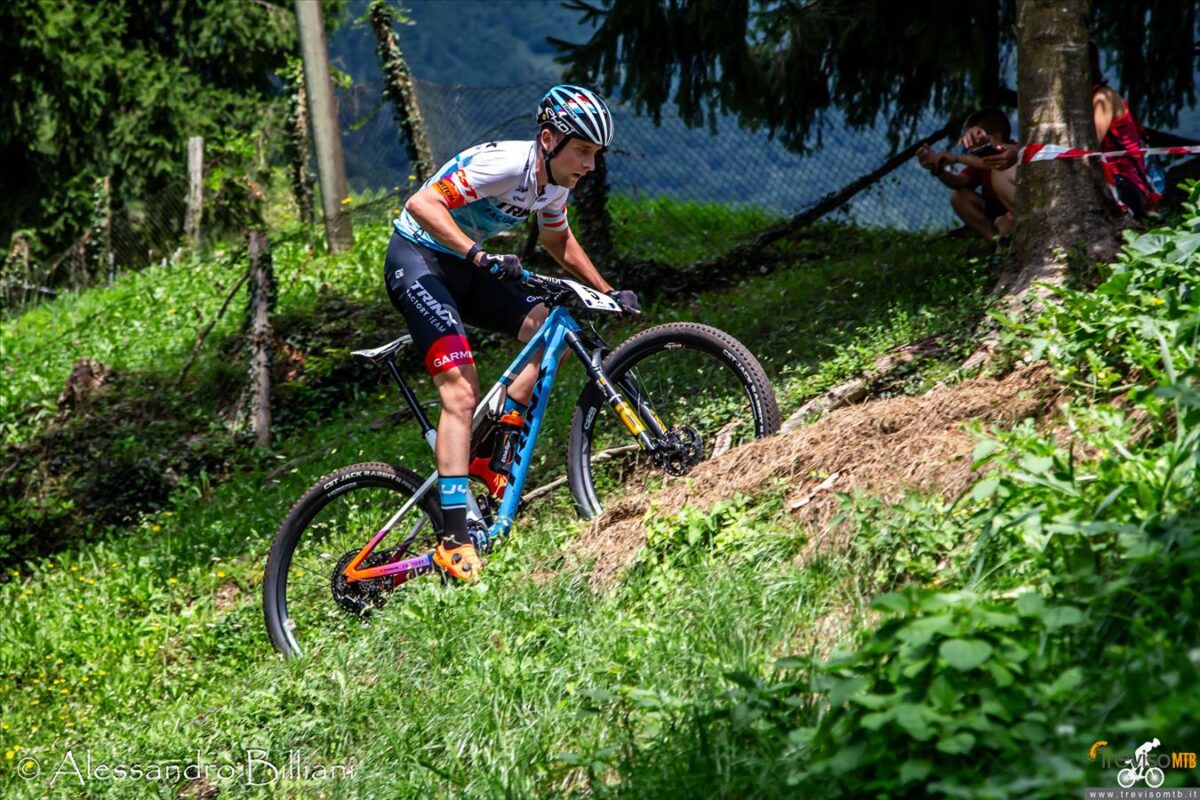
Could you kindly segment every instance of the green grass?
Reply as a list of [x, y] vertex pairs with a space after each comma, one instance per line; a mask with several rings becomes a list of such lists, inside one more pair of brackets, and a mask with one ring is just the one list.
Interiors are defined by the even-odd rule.
[[626, 195], [615, 195], [610, 198], [608, 208], [612, 221], [614, 246], [619, 256], [631, 260], [653, 260], [673, 264], [686, 264], [716, 256], [784, 217], [756, 207], [733, 208], [725, 204], [675, 200], [669, 197], [645, 198]]
[[[52, 771], [69, 749], [108, 761], [243, 760], [246, 748], [301, 749], [308, 759], [356, 764], [355, 777], [345, 782], [230, 789], [237, 796], [519, 796], [584, 793], [616, 777], [632, 741], [652, 744], [688, 700], [727, 692], [731, 673], [771, 680], [773, 665], [825, 613], [849, 608], [848, 625], [862, 612], [866, 597], [850, 581], [856, 564], [849, 556], [796, 567], [791, 561], [804, 537], [776, 500], [740, 500], [712, 513], [657, 520], [657, 541], [676, 544], [651, 550], [616, 592], [596, 596], [585, 584], [586, 572], [563, 559], [581, 528], [564, 493], [532, 508], [488, 568], [485, 585], [456, 591], [430, 583], [405, 603], [389, 606], [342, 651], [288, 664], [273, 657], [261, 621], [261, 571], [275, 527], [294, 499], [320, 475], [351, 462], [381, 459], [428, 470], [430, 456], [414, 425], [387, 421], [397, 402], [390, 387], [365, 383], [343, 402], [286, 429], [272, 456], [245, 455], [221, 483], [208, 474], [184, 476], [167, 503], [83, 546], [14, 567], [0, 588], [0, 703], [5, 708], [0, 786], [5, 796], [79, 796], [78, 783], [25, 782], [12, 771], [28, 755]], [[693, 318], [726, 329], [746, 342], [775, 377], [785, 412], [869, 362], [883, 349], [922, 335], [958, 335], [978, 311], [983, 270], [967, 260], [968, 243], [830, 227], [790, 247], [795, 266], [672, 306], [663, 301], [648, 308], [643, 324]], [[208, 320], [239, 267], [206, 262], [127, 275], [111, 287], [60, 300], [4, 323], [0, 338], [14, 383], [2, 409], [9, 440], [28, 440], [38, 421], [19, 414], [28, 405], [48, 409], [74, 356], [92, 355], [123, 369], [176, 374], [200, 320], [183, 324], [162, 308], [197, 308]], [[300, 242], [279, 241], [275, 250], [281, 313], [303, 317], [332, 296], [381, 305], [378, 265], [389, 230], [382, 226], [357, 230], [358, 246], [349, 258], [307, 257]], [[558, 476], [581, 370], [568, 367], [553, 399], [531, 486]], [[93, 796], [176, 795], [176, 785], [113, 781], [86, 787]], [[501, 345], [480, 353], [480, 374], [498, 374], [511, 352]], [[616, 700], [638, 703], [638, 712], [614, 723], [608, 710]], [[210, 345], [196, 371], [216, 370], [222, 354]], [[242, 313], [235, 301], [222, 335], [232, 334]], [[615, 342], [635, 330], [626, 326], [607, 330]], [[420, 379], [417, 393], [433, 398], [428, 380]]]

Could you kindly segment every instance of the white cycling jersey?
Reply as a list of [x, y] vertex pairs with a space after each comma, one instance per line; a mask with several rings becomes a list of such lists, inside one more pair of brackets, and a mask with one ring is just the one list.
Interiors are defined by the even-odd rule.
[[[447, 202], [451, 216], [462, 231], [478, 244], [496, 233], [518, 226], [533, 212], [537, 212], [540, 229], [564, 233], [567, 229], [566, 205], [569, 193], [565, 187], [547, 184], [538, 194], [536, 174], [537, 143], [529, 141], [504, 141], [481, 144], [459, 153], [439, 169], [423, 186], [433, 185]], [[443, 245], [421, 227], [408, 211], [404, 210], [394, 222], [395, 230], [414, 243], [442, 252], [459, 255]]]

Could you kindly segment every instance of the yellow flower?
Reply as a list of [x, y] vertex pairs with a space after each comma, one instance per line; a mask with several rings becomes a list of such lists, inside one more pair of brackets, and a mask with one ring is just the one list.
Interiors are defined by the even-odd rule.
[[177, 584], [178, 582], [176, 578], [174, 577], [170, 577], [172, 578], [168, 578], [168, 583], [171, 584]]
[[8, 723], [0, 723], [0, 729], [7, 730], [11, 729]]
[[74, 572], [78, 570], [78, 569], [77, 565], [71, 565], [70, 570], [70, 571]]
[[349, 196], [342, 199], [341, 204], [346, 205], [351, 203], [351, 199]]
[[408, 175], [408, 180], [412, 181], [416, 180], [417, 175], [413, 174]]
[[90, 681], [89, 676], [85, 675], [81, 677], [81, 681], [85, 683]]
[[5, 756], [7, 760], [12, 760], [15, 756], [15, 751], [11, 750], [7, 750]]
[[216, 577], [221, 578], [225, 577], [226, 573], [222, 571], [219, 571], [216, 573]]
[[156, 533], [161, 531], [161, 526], [156, 524], [151, 527], [152, 532], [156, 532]]

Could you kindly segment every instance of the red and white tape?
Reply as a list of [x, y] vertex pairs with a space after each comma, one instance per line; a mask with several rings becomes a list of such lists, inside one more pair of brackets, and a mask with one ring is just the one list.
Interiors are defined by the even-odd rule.
[[1200, 145], [1148, 148], [1137, 150], [1115, 151], [1104, 152], [1087, 150], [1060, 145], [1042, 144], [1029, 144], [1022, 148], [1021, 164], [1026, 164], [1036, 161], [1091, 158], [1095, 157], [1105, 160], [1126, 156], [1179, 155], [1200, 154]]

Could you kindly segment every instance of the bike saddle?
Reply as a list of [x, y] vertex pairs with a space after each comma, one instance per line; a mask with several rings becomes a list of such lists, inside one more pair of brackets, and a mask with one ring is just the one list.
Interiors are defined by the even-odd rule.
[[384, 362], [402, 347], [412, 342], [412, 337], [406, 334], [387, 344], [377, 348], [352, 351], [351, 355], [376, 365]]

